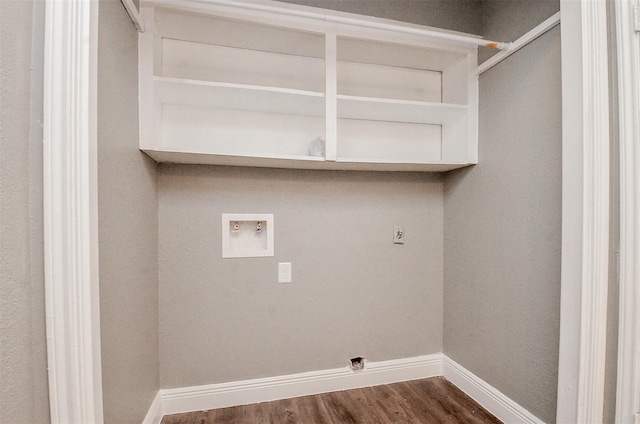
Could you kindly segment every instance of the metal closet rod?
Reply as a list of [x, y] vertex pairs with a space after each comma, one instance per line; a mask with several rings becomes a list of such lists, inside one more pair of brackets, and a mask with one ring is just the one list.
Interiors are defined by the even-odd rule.
[[[440, 31], [424, 28], [411, 27], [376, 21], [362, 21], [351, 17], [332, 15], [316, 12], [284, 8], [258, 2], [252, 2], [233, 0], [194, 0], [200, 3], [214, 4], [288, 15], [325, 21], [335, 23], [352, 25], [375, 29], [379, 29], [424, 36], [455, 42], [502, 50], [480, 65], [475, 72], [478, 76], [560, 23], [560, 11], [553, 15], [513, 42], [498, 42], [461, 34]], [[139, 32], [144, 32], [144, 24], [132, 0], [121, 0]], [[158, 0], [153, 3], [171, 6], [177, 6], [181, 1], [173, 0]]]
[[[196, 3], [212, 4], [287, 15], [339, 24], [345, 24], [372, 29], [379, 29], [402, 33], [429, 37], [463, 44], [494, 48], [508, 52], [512, 47], [512, 43], [493, 41], [467, 35], [424, 28], [412, 27], [377, 21], [364, 21], [346, 16], [341, 16], [312, 11], [294, 9], [276, 6], [256, 1], [251, 2], [240, 0], [195, 0]], [[138, 31], [143, 32], [143, 24], [132, 0], [121, 0], [127, 9]], [[153, 3], [172, 7], [176, 7], [183, 2], [175, 0], [157, 0]]]
[[560, 22], [560, 12], [558, 12], [553, 15], [529, 31], [512, 43], [510, 49], [499, 52], [478, 66], [476, 70], [476, 75], [480, 75], [531, 42], [559, 24]]
[[198, 2], [231, 6], [249, 9], [315, 19], [338, 24], [345, 24], [373, 29], [380, 29], [409, 34], [425, 36], [460, 43], [499, 49], [508, 51], [511, 47], [511, 43], [498, 42], [461, 34], [446, 32], [424, 28], [408, 27], [384, 22], [370, 21], [363, 21], [358, 19], [345, 16], [332, 15], [318, 12], [298, 10], [281, 7], [273, 6], [259, 2], [248, 2], [240, 0], [194, 0]]
[[[354, 26], [358, 26], [375, 29], [388, 30], [408, 34], [426, 36], [443, 40], [456, 42], [497, 49], [505, 51], [509, 51], [512, 47], [512, 43], [492, 41], [467, 35], [445, 32], [423, 28], [407, 27], [388, 23], [361, 21], [354, 18], [326, 15], [325, 20], [332, 23], [347, 24]], [[199, 0], [206, 1], [216, 2], [225, 0]]]

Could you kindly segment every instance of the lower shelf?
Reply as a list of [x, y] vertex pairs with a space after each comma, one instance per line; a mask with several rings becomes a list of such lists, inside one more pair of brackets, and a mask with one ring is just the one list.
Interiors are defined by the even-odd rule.
[[168, 151], [164, 150], [142, 149], [142, 151], [156, 161], [162, 163], [194, 164], [278, 168], [327, 170], [383, 171], [407, 171], [430, 172], [444, 172], [472, 165], [472, 163], [443, 163], [439, 162], [425, 163], [416, 163], [379, 161], [350, 158], [345, 158], [335, 161], [327, 161], [322, 158], [306, 156], [298, 156], [278, 157], [265, 155], [261, 156], [243, 156], [197, 153]]

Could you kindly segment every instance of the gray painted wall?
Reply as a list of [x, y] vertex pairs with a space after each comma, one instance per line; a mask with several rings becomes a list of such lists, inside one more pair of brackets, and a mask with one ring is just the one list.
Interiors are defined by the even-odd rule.
[[157, 200], [156, 163], [138, 150], [137, 60], [137, 33], [129, 17], [120, 1], [102, 0], [99, 5], [98, 108], [98, 170], [100, 293], [104, 411], [106, 423], [141, 423], [159, 387], [158, 347]]
[[[160, 165], [159, 170], [160, 359], [162, 388], [253, 378], [344, 366], [351, 357], [362, 356], [375, 361], [439, 352], [442, 348], [442, 186], [439, 175], [407, 174], [316, 172]], [[482, 26], [477, 2], [363, 1], [300, 0], [290, 2], [477, 33]], [[275, 258], [221, 259], [220, 214], [225, 213], [275, 213]], [[277, 285], [277, 262], [292, 262], [294, 283], [290, 285]], [[393, 224], [405, 225], [407, 244], [394, 247], [391, 238]]]
[[42, 2], [2, 0], [0, 7], [0, 218], [0, 423], [13, 424], [49, 423], [45, 325], [43, 253], [42, 175], [42, 94], [44, 6]]
[[375, 0], [371, 1], [355, 0], [279, 0], [284, 2], [365, 15], [412, 23], [480, 35], [482, 34], [482, 0]]
[[[615, 3], [608, 1], [609, 70], [609, 78], [610, 138], [611, 142], [610, 161], [610, 218], [609, 263], [617, 265], [620, 248], [620, 151], [619, 128], [615, 123], [619, 122], [618, 104], [619, 100], [618, 91], [618, 67], [616, 55], [616, 38]], [[607, 314], [607, 344], [605, 378], [604, 423], [615, 423], [618, 357], [619, 305], [619, 296], [620, 292], [618, 266], [609, 266], [609, 284]]]
[[[561, 208], [561, 124], [560, 31], [555, 28], [480, 77], [480, 97], [479, 164], [472, 168], [449, 173], [445, 180], [444, 352], [546, 422], [555, 422], [559, 329]], [[486, 19], [492, 23], [492, 32], [500, 36], [499, 28], [509, 28], [512, 19], [505, 15], [500, 18], [492, 17]], [[536, 9], [535, 2], [514, 2], [520, 4], [519, 16], [527, 16], [529, 7]], [[529, 29], [539, 22], [530, 22]]]
[[[159, 169], [160, 372], [162, 388], [239, 380], [346, 366], [351, 357], [360, 356], [377, 361], [434, 353], [442, 350], [442, 266], [443, 197], [440, 176], [416, 173], [373, 173], [279, 170], [202, 166], [160, 165]], [[273, 213], [275, 221], [275, 257], [264, 258], [221, 259], [221, 213]], [[277, 262], [292, 262], [293, 284], [277, 284]], [[404, 225], [407, 243], [398, 246], [392, 243], [393, 225]]]
[[[559, 11], [560, 4], [558, 0], [532, 0], [528, 1], [512, 0], [483, 0], [482, 5], [482, 33], [485, 38], [496, 41], [512, 42], [555, 13]], [[488, 49], [480, 48], [478, 57], [480, 63], [497, 52], [495, 49]]]

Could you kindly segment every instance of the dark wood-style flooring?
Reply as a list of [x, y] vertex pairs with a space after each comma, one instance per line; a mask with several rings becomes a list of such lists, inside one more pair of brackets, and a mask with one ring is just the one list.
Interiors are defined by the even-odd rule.
[[263, 424], [367, 424], [400, 423], [405, 424], [458, 423], [462, 424], [489, 423], [493, 424], [501, 422], [442, 376], [431, 378], [380, 386], [314, 395], [256, 404], [165, 416], [161, 424], [197, 424], [232, 423]]

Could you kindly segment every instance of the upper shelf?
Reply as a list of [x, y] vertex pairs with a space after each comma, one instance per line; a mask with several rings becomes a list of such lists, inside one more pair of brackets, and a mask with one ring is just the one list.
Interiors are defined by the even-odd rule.
[[[304, 15], [303, 11], [313, 9], [266, 1], [258, 3], [215, 1], [207, 3], [185, 1], [178, 3], [162, 1], [144, 2], [141, 12], [147, 29], [140, 37], [140, 103], [141, 149], [158, 161], [169, 162], [325, 169], [407, 170], [442, 171], [477, 163], [477, 105], [476, 44], [455, 37], [435, 38], [433, 29], [344, 14], [337, 20]], [[319, 139], [325, 142], [321, 157], [310, 150], [311, 143]]]
[[338, 118], [359, 119], [378, 121], [387, 121], [426, 124], [448, 125], [458, 123], [466, 119], [467, 105], [436, 103], [375, 98], [338, 95]]
[[208, 108], [216, 108], [259, 111], [266, 112], [324, 117], [325, 112], [324, 93], [274, 87], [269, 87], [182, 79], [176, 78], [154, 77], [154, 90], [156, 94], [156, 101], [161, 105], [178, 105]]

